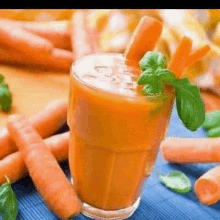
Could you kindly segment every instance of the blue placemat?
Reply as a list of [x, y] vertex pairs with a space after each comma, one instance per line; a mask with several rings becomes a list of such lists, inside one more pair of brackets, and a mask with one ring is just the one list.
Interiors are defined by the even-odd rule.
[[[165, 174], [173, 170], [179, 170], [184, 172], [190, 179], [193, 185], [198, 177], [216, 164], [195, 164], [187, 165], [169, 164], [164, 161], [160, 153], [159, 153], [154, 170], [145, 185], [143, 191], [142, 200], [141, 198], [140, 206], [129, 220], [220, 220], [220, 202], [212, 206], [205, 206], [198, 202], [193, 190], [188, 193], [183, 195], [172, 192], [160, 183], [156, 174], [157, 171]], [[12, 185], [18, 199], [19, 205], [19, 213], [17, 217], [18, 220], [57, 220], [58, 218], [50, 212], [37, 192], [30, 178], [27, 177]], [[205, 133], [203, 129], [193, 132], [190, 131], [185, 128], [179, 119], [176, 110], [174, 108], [172, 115], [168, 131], [167, 136], [186, 137], [204, 137]], [[66, 162], [61, 164], [61, 165], [67, 176], [69, 176], [68, 162]], [[75, 220], [90, 220], [81, 214]]]

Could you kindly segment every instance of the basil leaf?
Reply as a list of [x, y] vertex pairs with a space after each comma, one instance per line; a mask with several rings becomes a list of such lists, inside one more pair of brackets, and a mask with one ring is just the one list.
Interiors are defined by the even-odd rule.
[[181, 194], [189, 192], [191, 189], [191, 184], [188, 178], [183, 172], [179, 171], [173, 171], [168, 174], [169, 175], [163, 176], [162, 174], [159, 178], [159, 181], [167, 187], [173, 191]]
[[192, 131], [196, 131], [203, 123], [205, 119], [205, 107], [200, 95], [200, 91], [198, 87], [190, 83], [187, 78], [183, 78], [183, 79], [176, 81], [174, 85], [176, 93], [176, 101], [177, 111], [179, 116], [183, 123], [186, 127], [187, 128]]
[[206, 115], [205, 120], [203, 124], [203, 128], [206, 130], [208, 130], [215, 127], [220, 126], [220, 111], [218, 110], [216, 110], [211, 112], [207, 114]]
[[0, 75], [0, 82], [1, 84], [4, 80], [4, 76], [1, 74]]
[[215, 138], [213, 137], [220, 137], [220, 125], [217, 127], [211, 128], [211, 129], [207, 131], [206, 136], [211, 138], [211, 137]]
[[158, 52], [154, 52], [148, 51], [143, 57], [140, 61], [139, 64], [143, 72], [139, 77], [137, 83], [143, 86], [143, 90], [144, 94], [149, 95], [153, 95], [157, 96], [163, 93], [165, 89], [165, 85], [170, 85], [174, 87], [176, 92], [176, 102], [178, 114], [183, 123], [185, 127], [192, 131], [196, 131], [203, 123], [205, 119], [205, 107], [200, 95], [200, 92], [198, 87], [189, 82], [187, 78], [180, 79], [176, 79], [175, 75], [170, 71], [166, 69], [167, 65], [165, 57]]
[[12, 95], [9, 88], [8, 84], [4, 82], [4, 77], [1, 73], [0, 76], [0, 103], [1, 109], [3, 112], [7, 112], [11, 109], [12, 99]]
[[3, 220], [15, 220], [18, 213], [18, 202], [16, 197], [11, 186], [10, 182], [8, 181], [0, 187], [0, 210], [2, 214]]
[[4, 112], [8, 112], [11, 108], [12, 101], [12, 97], [11, 93], [10, 93], [7, 85], [4, 86], [0, 85], [0, 100], [1, 110]]
[[155, 70], [159, 67], [162, 68], [166, 68], [167, 64], [166, 58], [160, 53], [158, 52], [152, 52], [150, 51], [146, 53], [142, 58], [139, 63], [140, 66], [142, 70], [143, 71], [150, 68], [154, 70]]
[[142, 73], [138, 79], [137, 84], [142, 85], [146, 84], [153, 81], [155, 77], [154, 73], [153, 75], [152, 72], [152, 71], [148, 69], [149, 70], [146, 70]]
[[164, 89], [164, 86], [161, 80], [157, 77], [155, 77], [153, 82], [152, 80], [151, 83], [150, 83], [145, 86], [144, 86], [143, 90], [146, 94], [151, 95], [157, 95], [163, 93]]
[[176, 78], [175, 78], [174, 74], [166, 69], [158, 69], [159, 75], [160, 75], [160, 79], [166, 84], [172, 85], [176, 82]]

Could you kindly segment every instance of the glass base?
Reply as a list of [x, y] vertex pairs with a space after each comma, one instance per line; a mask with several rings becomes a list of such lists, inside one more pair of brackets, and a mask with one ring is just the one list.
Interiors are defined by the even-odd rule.
[[123, 209], [115, 210], [111, 210], [109, 211], [96, 208], [89, 205], [85, 203], [83, 203], [83, 207], [82, 214], [90, 218], [98, 220], [121, 220], [126, 219], [132, 215], [138, 207], [140, 202], [140, 196], [133, 205]]

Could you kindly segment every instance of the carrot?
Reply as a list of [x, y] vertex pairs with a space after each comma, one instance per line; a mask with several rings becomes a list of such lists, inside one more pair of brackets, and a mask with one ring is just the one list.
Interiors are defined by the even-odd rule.
[[189, 163], [209, 163], [220, 162], [220, 138], [181, 138], [169, 137], [162, 142], [160, 147], [163, 158], [167, 161], [171, 163], [178, 163], [182, 164]]
[[71, 43], [69, 27], [69, 21], [65, 20], [64, 21], [60, 21], [40, 22], [24, 22], [20, 23], [21, 27], [26, 30], [33, 33], [45, 38], [52, 42], [56, 48], [60, 48], [64, 49], [71, 50]]
[[[9, 178], [11, 183], [13, 183], [28, 175], [28, 171], [27, 169], [23, 158], [21, 152], [17, 151], [7, 156], [0, 161], [0, 184], [3, 184], [5, 181], [5, 175]], [[65, 133], [57, 134], [46, 139], [44, 139], [44, 141], [46, 145], [51, 151], [54, 156], [57, 160], [58, 162], [66, 160], [68, 157], [69, 136], [69, 132], [63, 132]]]
[[204, 45], [191, 53], [188, 58], [186, 63], [186, 67], [191, 65], [205, 56], [210, 49], [210, 47], [207, 43], [206, 45]]
[[69, 29], [69, 22], [68, 20], [56, 21], [40, 22], [32, 21], [22, 21], [6, 19], [0, 19], [0, 24], [4, 24], [13, 26], [21, 28], [27, 31], [37, 35], [48, 40], [53, 43], [54, 47], [59, 48], [70, 50], [71, 50], [70, 32]]
[[178, 45], [173, 54], [172, 56], [171, 54], [171, 60], [169, 61], [168, 68], [170, 70], [174, 73], [177, 78], [181, 78], [183, 70], [185, 69], [189, 55], [192, 45], [192, 39], [186, 36], [184, 36]]
[[206, 205], [212, 205], [216, 203], [220, 200], [220, 165], [218, 165], [216, 166], [205, 173], [197, 179], [194, 185], [194, 190], [197, 197], [200, 202]]
[[67, 50], [56, 48], [55, 47], [52, 51], [51, 55], [47, 56], [46, 55], [41, 59], [35, 59], [36, 62], [52, 68], [57, 68], [62, 69], [68, 72], [70, 71], [70, 68], [75, 58], [72, 52]]
[[146, 52], [149, 51], [153, 50], [162, 32], [162, 23], [157, 19], [144, 15], [140, 20], [131, 37], [130, 41], [125, 50], [124, 54], [127, 61], [128, 66], [135, 67], [133, 68], [138, 68], [138, 65], [139, 61]]
[[27, 54], [27, 55], [44, 54], [50, 54], [54, 46], [50, 41], [46, 39], [34, 34], [22, 29], [23, 28], [16, 27], [2, 23], [0, 23], [0, 43], [14, 48]]
[[[45, 138], [50, 136], [63, 126], [66, 122], [67, 118], [67, 111], [68, 103], [66, 99], [59, 99], [52, 101], [45, 106], [45, 108], [41, 111], [33, 115], [29, 118], [30, 123], [31, 123], [42, 137]], [[0, 154], [0, 159], [1, 159], [10, 154], [18, 150], [15, 144], [11, 139], [8, 131], [6, 127], [1, 128], [0, 137], [0, 147], [1, 145]]]
[[11, 137], [16, 144], [23, 157], [28, 170], [29, 174], [33, 181], [39, 193], [43, 198], [45, 202], [52, 212], [56, 214], [59, 218], [63, 219], [67, 219], [76, 215], [81, 211], [82, 206], [78, 199], [74, 188], [68, 180], [67, 178], [49, 149], [48, 149], [46, 145], [41, 137], [31, 124], [25, 117], [18, 115], [11, 115], [7, 124], [8, 129]]
[[56, 48], [52, 50], [51, 54], [38, 56], [35, 53], [35, 56], [28, 56], [28, 55], [17, 50], [9, 47], [1, 47], [0, 52], [0, 61], [4, 63], [24, 64], [30, 66], [35, 66], [39, 68], [54, 69], [61, 71], [69, 72], [71, 66], [74, 60], [74, 57], [72, 52], [67, 50]]
[[82, 57], [85, 55], [94, 53], [99, 51], [98, 42], [97, 44], [98, 38], [97, 36], [98, 32], [94, 29], [96, 28], [89, 28], [87, 22], [87, 12], [84, 10], [76, 10], [78, 11], [74, 12], [71, 18], [70, 23], [71, 37], [72, 51], [74, 51], [75, 57], [77, 59]]

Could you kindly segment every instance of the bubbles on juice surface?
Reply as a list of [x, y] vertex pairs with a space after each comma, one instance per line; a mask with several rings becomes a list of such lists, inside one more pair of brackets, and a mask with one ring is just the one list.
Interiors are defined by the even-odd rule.
[[102, 62], [102, 60], [95, 60], [95, 62], [93, 62], [93, 68], [90, 68], [90, 70], [80, 74], [80, 76], [81, 80], [87, 84], [99, 89], [113, 93], [119, 94], [120, 95], [133, 96], [137, 96], [136, 88], [137, 86], [136, 82], [138, 76], [130, 71], [128, 69], [124, 61], [120, 58], [114, 57], [113, 61], [108, 63], [106, 62]]

